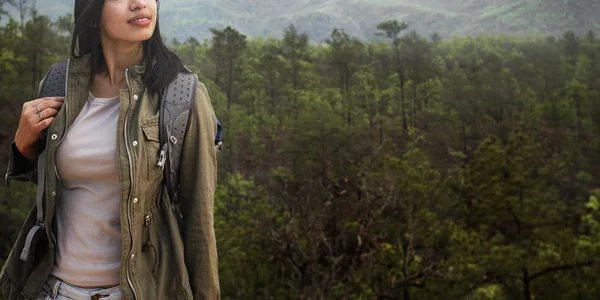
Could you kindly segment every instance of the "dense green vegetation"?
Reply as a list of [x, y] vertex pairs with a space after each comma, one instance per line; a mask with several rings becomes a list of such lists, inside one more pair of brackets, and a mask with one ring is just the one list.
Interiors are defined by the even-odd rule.
[[[182, 41], [173, 40], [171, 47], [206, 84], [225, 133], [225, 148], [219, 155], [219, 182], [215, 204], [222, 293], [226, 299], [600, 299], [599, 273], [600, 237], [600, 57], [600, 41], [591, 30], [586, 36], [568, 32], [560, 37], [477, 36], [428, 39], [391, 20], [373, 28], [385, 41], [362, 42], [337, 29], [332, 32], [324, 45], [310, 45], [308, 35], [291, 26], [283, 30], [282, 39], [249, 39], [234, 28], [213, 29], [211, 43], [202, 43], [192, 38]], [[22, 27], [15, 20], [0, 28], [0, 146], [6, 150], [15, 131], [21, 103], [35, 97], [35, 87], [50, 64], [66, 57], [68, 50], [68, 17], [52, 23], [46, 16], [36, 16]], [[9, 189], [0, 188], [0, 260], [6, 257], [36, 190], [29, 184], [15, 184]], [[0, 167], [5, 167], [7, 151], [0, 151]]]
[[[347, 33], [362, 40], [374, 39], [376, 24], [389, 19], [402, 19], [423, 35], [428, 37], [435, 32], [447, 38], [452, 35], [498, 34], [502, 33], [517, 34], [538, 34], [558, 36], [568, 30], [572, 30], [576, 33], [582, 35], [589, 29], [600, 30], [600, 2], [596, 0], [446, 0], [354, 0], [350, 1], [328, 0], [166, 0], [161, 2], [161, 21], [164, 31], [168, 36], [183, 39], [193, 37], [199, 40], [211, 37], [208, 28], [224, 28], [231, 25], [250, 37], [281, 36], [281, 29], [292, 23], [302, 31], [306, 31], [312, 40], [324, 41], [334, 28], [344, 28]], [[74, 0], [36, 1], [38, 9], [48, 15], [54, 20], [72, 10]], [[15, 5], [6, 7], [17, 19], [20, 11]], [[18, 3], [32, 4], [35, 0], [9, 0]]]

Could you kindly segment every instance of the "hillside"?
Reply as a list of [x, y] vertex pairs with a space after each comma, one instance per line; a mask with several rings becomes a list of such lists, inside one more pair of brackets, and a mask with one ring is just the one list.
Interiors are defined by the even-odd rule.
[[[404, 21], [423, 35], [429, 35], [436, 32], [443, 36], [474, 34], [496, 34], [500, 33], [517, 34], [539, 33], [549, 35], [559, 35], [570, 29], [582, 34], [590, 30], [600, 31], [600, 0], [452, 0], [444, 1], [422, 0], [264, 0], [166, 0], [161, 3], [161, 15], [164, 33], [169, 37], [175, 37], [182, 39], [192, 36], [201, 39], [209, 37], [209, 28], [231, 26], [250, 36], [279, 35], [286, 26], [293, 22], [300, 29], [308, 32], [312, 40], [323, 40], [328, 36], [333, 28], [343, 28], [353, 36], [363, 39], [373, 38], [376, 25], [383, 20], [396, 19]], [[38, 1], [37, 7], [41, 13], [49, 15], [53, 18], [71, 11], [73, 0], [55, 0], [51, 1]], [[14, 8], [7, 8], [15, 13]]]

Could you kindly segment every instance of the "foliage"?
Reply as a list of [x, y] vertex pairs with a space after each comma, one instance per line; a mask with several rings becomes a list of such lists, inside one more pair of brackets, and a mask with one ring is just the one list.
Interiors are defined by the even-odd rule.
[[[592, 31], [584, 37], [569, 31], [559, 37], [490, 35], [427, 39], [415, 31], [400, 35], [407, 27], [392, 19], [371, 28], [389, 38], [364, 43], [343, 29], [332, 30], [324, 45], [310, 43], [310, 35], [294, 25], [283, 28], [280, 38], [251, 39], [233, 27], [213, 28], [211, 42], [189, 39], [172, 39], [169, 45], [207, 85], [216, 113], [224, 127], [225, 149], [219, 153], [219, 182], [215, 198], [215, 218], [223, 299], [595, 299], [600, 298], [598, 258], [600, 251], [600, 129], [600, 42]], [[6, 150], [16, 128], [21, 103], [34, 97], [37, 83], [50, 64], [68, 55], [69, 15], [56, 22], [38, 14], [22, 26], [12, 19], [0, 28], [0, 143]], [[31, 207], [34, 188], [27, 183], [0, 190], [0, 257], [5, 258], [25, 215]], [[524, 7], [516, 1], [513, 6], [486, 10], [486, 17]], [[0, 153], [3, 163], [7, 153]]]
[[[502, 1], [482, 0], [447, 0], [443, 1], [425, 0], [360, 0], [346, 1], [324, 0], [319, 1], [305, 0], [222, 0], [218, 1], [200, 0], [159, 0], [161, 12], [161, 29], [168, 37], [182, 40], [193, 37], [200, 41], [211, 38], [210, 28], [222, 29], [229, 26], [239, 29], [242, 33], [251, 37], [281, 36], [281, 29], [293, 22], [301, 31], [307, 31], [313, 40], [323, 42], [334, 28], [345, 28], [347, 33], [362, 40], [375, 38], [376, 26], [385, 19], [401, 19], [413, 29], [426, 36], [436, 33], [446, 37], [456, 35], [501, 34], [541, 34], [558, 36], [570, 29], [581, 35], [591, 29], [597, 31], [600, 27], [597, 13], [600, 9], [600, 2], [593, 0], [566, 1], [562, 0], [506, 0]], [[36, 1], [37, 8], [54, 20], [73, 9], [73, 0]], [[18, 8], [7, 4], [5, 8], [17, 19], [20, 13]], [[33, 0], [17, 0], [31, 3]]]

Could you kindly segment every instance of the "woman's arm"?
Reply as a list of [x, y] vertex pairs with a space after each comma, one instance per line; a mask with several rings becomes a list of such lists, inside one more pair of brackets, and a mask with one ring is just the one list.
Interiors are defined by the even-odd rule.
[[206, 299], [220, 299], [220, 293], [216, 241], [214, 229], [214, 196], [217, 179], [217, 164], [214, 143], [217, 128], [215, 114], [206, 88], [202, 83], [198, 83], [195, 99], [190, 117], [188, 131], [183, 146], [180, 167], [180, 175], [179, 202], [184, 221], [184, 230], [183, 234], [185, 261], [189, 275], [190, 283], [193, 294], [195, 300]]
[[[37, 185], [37, 157], [39, 154], [40, 133], [49, 126], [62, 106], [64, 101], [64, 97], [46, 97], [27, 102], [23, 105], [18, 127], [14, 141], [10, 144], [8, 169], [5, 178], [5, 185], [8, 186], [11, 179], [22, 181], [29, 181]], [[39, 84], [38, 93], [39, 94], [44, 78]]]
[[7, 172], [5, 176], [5, 185], [8, 186], [10, 180], [27, 181], [37, 184], [37, 167], [35, 162], [31, 161], [23, 156], [17, 147], [15, 141], [13, 141], [10, 146], [9, 155], [8, 168]]

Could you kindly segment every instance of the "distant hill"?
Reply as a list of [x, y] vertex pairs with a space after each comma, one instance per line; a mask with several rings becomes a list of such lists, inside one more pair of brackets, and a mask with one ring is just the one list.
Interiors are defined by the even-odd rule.
[[[321, 41], [328, 37], [333, 28], [344, 28], [346, 32], [361, 39], [373, 39], [377, 23], [391, 19], [397, 19], [408, 23], [411, 29], [416, 29], [420, 34], [428, 36], [436, 32], [442, 36], [474, 34], [521, 34], [538, 33], [548, 35], [559, 35], [570, 29], [582, 35], [589, 30], [600, 32], [600, 0], [445, 0], [441, 1], [427, 0], [161, 0], [161, 21], [163, 32], [170, 38], [174, 37], [182, 39], [192, 36], [201, 40], [210, 36], [209, 28], [231, 26], [252, 37], [271, 35], [279, 36], [285, 27], [292, 23], [301, 30], [309, 33], [311, 39]], [[71, 11], [73, 0], [45, 0], [37, 2], [38, 11], [53, 18]], [[17, 15], [14, 8], [7, 7], [9, 11]]]

